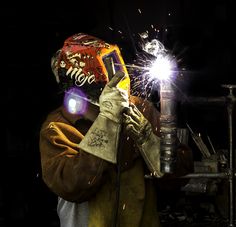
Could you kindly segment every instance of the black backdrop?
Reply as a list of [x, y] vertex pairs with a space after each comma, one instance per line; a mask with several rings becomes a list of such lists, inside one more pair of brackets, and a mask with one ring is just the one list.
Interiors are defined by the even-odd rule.
[[[135, 57], [137, 45], [136, 40], [137, 34], [148, 30], [153, 36], [161, 41], [174, 53], [179, 56], [181, 66], [186, 69], [180, 84], [180, 88], [185, 96], [217, 96], [226, 95], [227, 91], [220, 86], [224, 84], [236, 84], [235, 67], [235, 50], [236, 44], [234, 14], [232, 1], [219, 1], [171, 0], [146, 1], [142, 0], [134, 1], [107, 1], [98, 2], [81, 2], [77, 5], [69, 4], [62, 7], [56, 6], [52, 8], [40, 6], [21, 7], [16, 5], [0, 9], [1, 30], [2, 82], [4, 102], [2, 109], [6, 116], [1, 124], [6, 125], [6, 150], [2, 149], [1, 159], [0, 218], [2, 226], [13, 222], [15, 227], [21, 222], [31, 224], [30, 219], [34, 218], [34, 226], [53, 226], [52, 222], [58, 222], [55, 213], [55, 199], [42, 182], [38, 149], [38, 134], [40, 126], [46, 114], [58, 104], [57, 89], [56, 83], [50, 69], [50, 59], [53, 53], [62, 46], [64, 39], [77, 32], [87, 32], [117, 44], [121, 47], [124, 59], [127, 63], [131, 63]], [[180, 107], [180, 119], [181, 125], [188, 121], [195, 129], [212, 136], [216, 146], [225, 148], [228, 144], [227, 135], [227, 116], [224, 108], [204, 108], [197, 106], [187, 107]], [[160, 31], [155, 33], [152, 27], [153, 26]]]

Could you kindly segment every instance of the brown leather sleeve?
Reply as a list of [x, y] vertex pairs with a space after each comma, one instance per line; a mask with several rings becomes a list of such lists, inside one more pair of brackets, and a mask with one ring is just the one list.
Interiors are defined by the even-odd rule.
[[103, 160], [79, 150], [78, 145], [83, 136], [79, 131], [72, 126], [68, 124], [60, 122], [50, 122], [49, 124], [42, 127], [40, 134], [40, 146], [41, 162], [43, 179], [47, 186], [57, 195], [69, 201], [74, 201], [81, 202], [89, 199], [98, 189], [104, 179], [104, 173], [109, 164]]

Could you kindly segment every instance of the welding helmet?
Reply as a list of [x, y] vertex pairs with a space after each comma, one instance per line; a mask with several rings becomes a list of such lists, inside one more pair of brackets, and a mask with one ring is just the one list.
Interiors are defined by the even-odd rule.
[[[62, 48], [58, 50], [51, 60], [51, 66], [57, 82], [59, 83], [61, 88], [65, 91], [73, 87], [80, 89], [89, 101], [96, 104], [103, 89], [116, 71], [122, 71], [126, 74], [128, 74], [120, 50], [117, 45], [109, 44], [102, 40], [93, 36], [83, 33], [78, 33], [66, 39]], [[117, 85], [118, 87], [129, 91], [130, 87], [130, 78], [128, 78], [123, 80]]]

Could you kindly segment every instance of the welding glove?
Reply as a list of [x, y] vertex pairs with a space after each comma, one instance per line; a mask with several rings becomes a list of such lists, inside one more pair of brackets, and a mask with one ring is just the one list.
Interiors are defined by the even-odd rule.
[[123, 121], [124, 125], [124, 129], [128, 134], [136, 143], [136, 144], [139, 149], [141, 154], [149, 169], [155, 177], [160, 177], [163, 175], [160, 170], [160, 138], [156, 135], [153, 132], [152, 127], [150, 123], [138, 109], [134, 104], [129, 104], [131, 105], [127, 108], [126, 108], [123, 114], [124, 118]]
[[128, 95], [128, 91], [121, 89], [117, 87], [118, 83], [127, 77], [124, 73], [119, 71], [114, 76], [105, 87], [102, 92], [99, 98], [100, 112], [98, 116], [80, 143], [78, 147], [87, 152], [112, 163], [117, 163], [117, 153], [120, 133], [121, 127], [123, 109], [129, 106]]

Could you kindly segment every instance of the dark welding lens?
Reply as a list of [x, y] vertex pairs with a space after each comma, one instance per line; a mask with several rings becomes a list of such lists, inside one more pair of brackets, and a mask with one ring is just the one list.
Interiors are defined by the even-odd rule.
[[108, 73], [109, 81], [112, 78], [115, 73], [115, 72], [119, 71], [123, 71], [123, 67], [120, 61], [119, 57], [116, 52], [117, 51], [112, 51], [112, 52], [106, 55], [102, 58]]
[[113, 59], [112, 57], [106, 57], [102, 59], [104, 60], [103, 61], [105, 65], [108, 75], [109, 80], [112, 80], [110, 79], [114, 76], [115, 72], [115, 69]]

